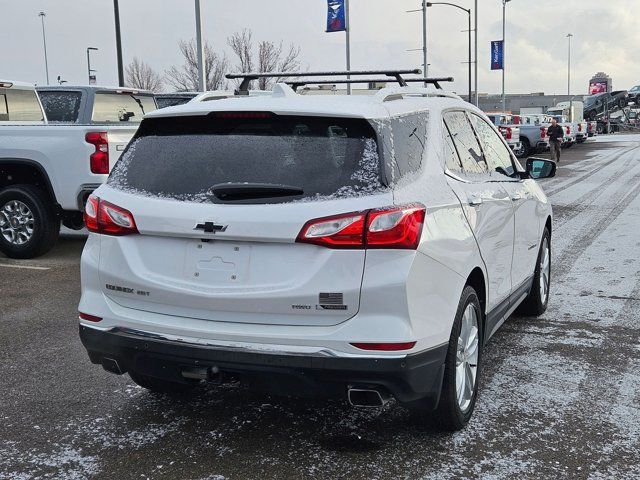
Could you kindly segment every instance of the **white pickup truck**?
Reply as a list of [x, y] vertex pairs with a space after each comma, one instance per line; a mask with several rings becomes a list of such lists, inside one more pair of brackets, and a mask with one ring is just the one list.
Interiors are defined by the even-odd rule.
[[514, 152], [521, 150], [520, 133], [520, 127], [515, 123], [512, 115], [504, 113], [487, 113], [488, 118], [496, 125], [509, 146]]
[[83, 227], [82, 213], [87, 196], [103, 182], [136, 130], [144, 114], [157, 109], [153, 94], [129, 89], [93, 87], [43, 87], [37, 93], [33, 85], [0, 80], [0, 251], [11, 258], [32, 258], [46, 253], [56, 243], [61, 223], [72, 229], [79, 229]]

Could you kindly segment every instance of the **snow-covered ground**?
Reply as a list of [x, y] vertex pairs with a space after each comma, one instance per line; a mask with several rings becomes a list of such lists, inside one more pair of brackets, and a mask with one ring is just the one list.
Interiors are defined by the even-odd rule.
[[[353, 410], [341, 402], [274, 398], [249, 391], [239, 386], [209, 387], [191, 400], [157, 397], [131, 384], [126, 377], [115, 377], [90, 364], [76, 337], [74, 319], [77, 297], [77, 258], [65, 253], [66, 265], [52, 259], [50, 272], [19, 272], [11, 279], [0, 276], [0, 289], [3, 293], [22, 281], [14, 299], [0, 299], [0, 375], [4, 383], [0, 411], [0, 478], [22, 479], [153, 478], [208, 480], [263, 478], [373, 479], [526, 478], [640, 478], [640, 207], [640, 136], [614, 135], [566, 151], [557, 177], [543, 182], [555, 207], [553, 288], [550, 308], [541, 319], [512, 317], [494, 337], [485, 352], [481, 391], [474, 417], [467, 429], [455, 434], [441, 434], [415, 424], [412, 416], [393, 402], [380, 411]], [[18, 300], [25, 291], [33, 296], [29, 310]], [[27, 318], [35, 318], [28, 329], [21, 328]], [[71, 251], [78, 253], [80, 244], [75, 239]]]

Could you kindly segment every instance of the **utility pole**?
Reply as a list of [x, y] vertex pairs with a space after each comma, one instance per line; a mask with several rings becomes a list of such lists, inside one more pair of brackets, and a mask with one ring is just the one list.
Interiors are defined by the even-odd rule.
[[46, 16], [46, 12], [42, 11], [37, 15], [41, 18], [42, 28], [43, 39], [44, 51], [44, 58], [45, 62], [46, 80], [48, 86], [49, 84], [49, 78], [48, 59], [47, 54], [46, 37], [44, 19]]
[[119, 7], [118, 0], [114, 0], [114, 13], [115, 23], [116, 45], [117, 60], [118, 70], [118, 79], [120, 88], [125, 86], [124, 81], [122, 50], [121, 35], [120, 22]]
[[[421, 9], [407, 10], [407, 13], [422, 12], [422, 49], [410, 49], [406, 51], [422, 51], [423, 55], [423, 78], [428, 79], [428, 71], [429, 67], [428, 58], [427, 39], [428, 41], [427, 30], [428, 26], [427, 19], [427, 12], [428, 2], [425, 0], [422, 1], [422, 5]], [[427, 83], [425, 80], [424, 86], [427, 87]]]
[[206, 81], [206, 72], [205, 51], [203, 39], [202, 19], [201, 10], [201, 5], [200, 0], [195, 0], [195, 10], [196, 32], [197, 59], [198, 69], [198, 91], [205, 92], [207, 88]]
[[[345, 0], [345, 18], [346, 50], [346, 65], [347, 71], [351, 71], [351, 62], [350, 39], [350, 15], [349, 0]], [[347, 94], [351, 96], [352, 90], [351, 83], [347, 83]], [[351, 76], [347, 74], [347, 79], [351, 79]]]
[[427, 40], [428, 40], [427, 31], [428, 24], [427, 23], [427, 4], [426, 0], [423, 0], [422, 6], [423, 26], [423, 61], [424, 67], [423, 67], [425, 82], [424, 86], [427, 87], [426, 79], [428, 78], [428, 63]]
[[571, 92], [571, 41], [573, 36], [572, 32], [567, 34], [568, 42], [568, 84], [567, 95], [571, 95], [570, 90]]

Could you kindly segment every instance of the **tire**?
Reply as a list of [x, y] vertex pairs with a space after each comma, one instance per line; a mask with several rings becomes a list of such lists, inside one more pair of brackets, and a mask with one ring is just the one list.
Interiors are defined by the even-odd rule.
[[199, 383], [198, 381], [194, 381], [182, 383], [169, 381], [156, 378], [130, 371], [128, 373], [133, 382], [139, 386], [156, 393], [167, 394], [186, 394], [192, 392]]
[[546, 310], [548, 305], [551, 282], [551, 237], [549, 231], [545, 228], [541, 242], [535, 268], [533, 282], [531, 290], [529, 294], [518, 308], [516, 313], [527, 316], [541, 316]]
[[524, 138], [522, 139], [521, 140], [521, 147], [520, 149], [515, 151], [514, 154], [515, 152], [517, 158], [523, 158], [527, 157], [530, 153], [531, 149], [528, 139]]
[[13, 185], [0, 190], [0, 251], [11, 258], [22, 259], [34, 258], [42, 255], [49, 251], [55, 244], [59, 235], [60, 227], [60, 222], [52, 202], [42, 190], [32, 185]]
[[587, 118], [592, 121], [595, 121], [597, 118], [597, 114], [595, 110], [592, 110], [594, 111], [590, 111], [587, 115]]
[[[451, 431], [461, 430], [469, 421], [473, 413], [477, 396], [482, 355], [483, 319], [481, 307], [475, 290], [471, 286], [466, 286], [461, 295], [450, 338], [448, 350], [445, 361], [445, 368], [440, 400], [435, 411], [422, 410], [415, 404], [410, 406], [414, 414], [418, 415], [421, 421], [440, 430]], [[472, 361], [458, 366], [458, 346], [463, 328], [463, 324], [468, 326], [474, 322], [473, 317], [467, 316], [472, 314], [475, 318], [475, 333], [472, 328], [468, 331], [476, 338], [470, 349], [464, 353], [466, 358], [470, 354]], [[462, 389], [467, 395], [460, 397], [457, 393], [457, 378], [461, 372], [470, 374], [474, 376], [472, 389]], [[470, 336], [466, 338], [474, 338]]]

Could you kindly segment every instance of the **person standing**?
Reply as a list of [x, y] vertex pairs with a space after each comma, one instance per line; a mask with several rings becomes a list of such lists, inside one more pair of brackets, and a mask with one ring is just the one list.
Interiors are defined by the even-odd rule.
[[551, 123], [547, 130], [547, 134], [549, 138], [550, 143], [551, 159], [555, 161], [556, 163], [560, 163], [561, 152], [561, 148], [564, 137], [564, 129], [559, 125], [556, 118], [552, 118]]

